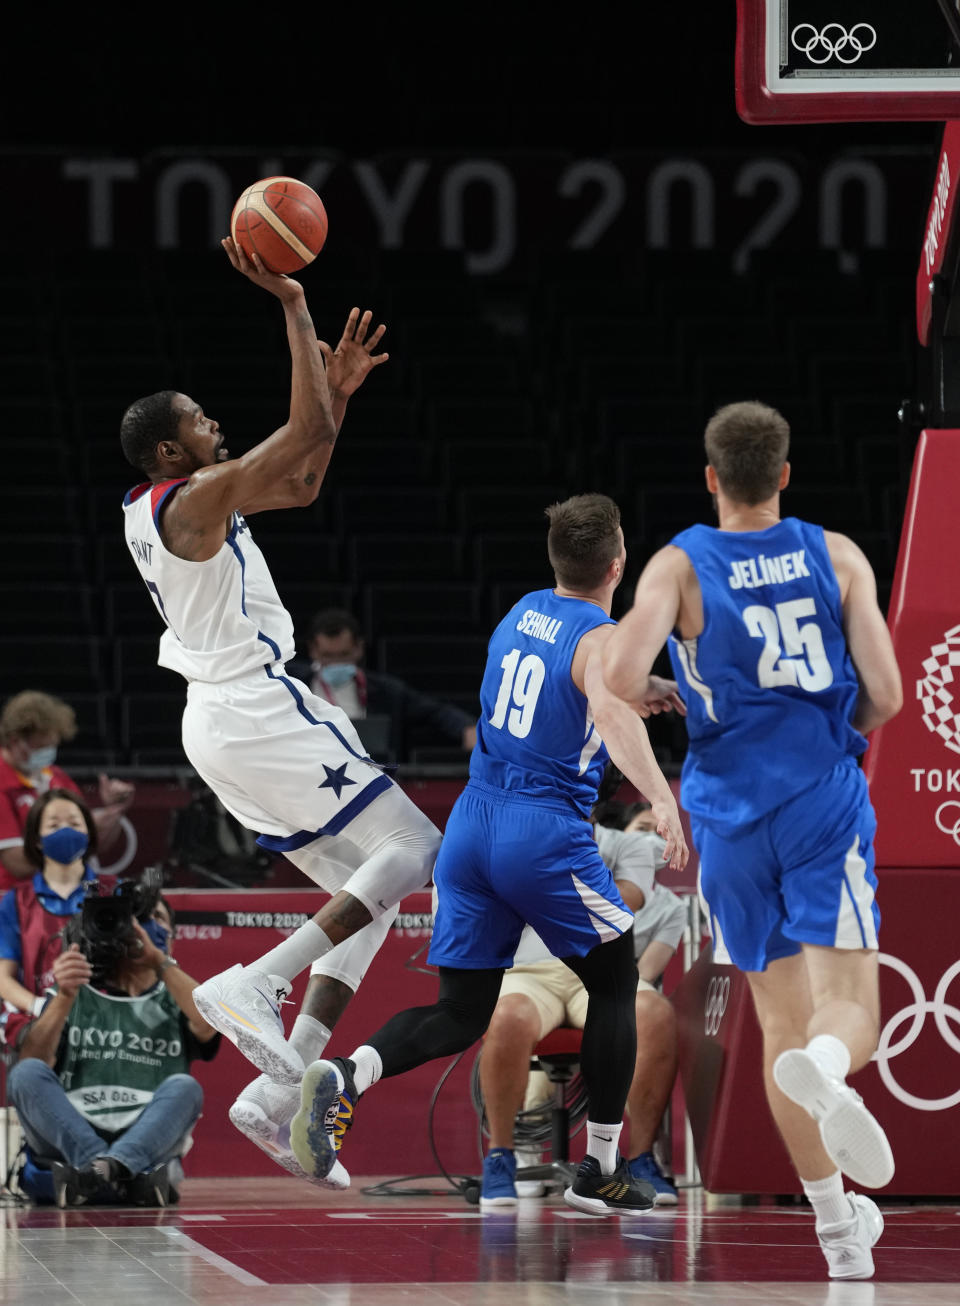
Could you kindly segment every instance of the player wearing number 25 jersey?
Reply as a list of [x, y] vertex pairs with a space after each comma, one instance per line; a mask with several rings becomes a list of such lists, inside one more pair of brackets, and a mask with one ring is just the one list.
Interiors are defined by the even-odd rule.
[[[733, 833], [804, 790], [845, 759], [859, 757], [867, 743], [852, 722], [860, 685], [846, 644], [839, 588], [821, 528], [790, 517], [761, 531], [733, 533], [698, 524], [674, 537], [670, 544], [686, 553], [698, 579], [704, 611], [704, 632], [688, 641], [671, 634], [667, 647], [678, 681], [686, 687], [689, 748], [683, 771], [683, 803], [692, 816], [720, 833]], [[763, 754], [763, 766], [745, 765], [748, 758]]]
[[665, 642], [687, 692], [689, 745], [680, 789], [700, 857], [701, 890], [709, 909], [715, 962], [733, 963], [746, 972], [764, 1039], [764, 1081], [771, 1109], [816, 1214], [818, 1236], [833, 1277], [866, 1278], [873, 1274], [872, 1250], [884, 1223], [872, 1202], [844, 1191], [841, 1172], [867, 1187], [883, 1187], [893, 1177], [893, 1156], [883, 1130], [845, 1079], [868, 1061], [877, 1044], [879, 1007], [874, 857], [875, 818], [859, 761], [868, 732], [897, 713], [903, 700], [899, 672], [868, 560], [851, 539], [793, 518], [780, 519], [780, 494], [789, 484], [789, 427], [779, 412], [748, 401], [718, 409], [705, 428], [706, 483], [716, 505], [720, 528], [697, 526], [682, 532], [650, 559], [638, 583], [634, 603], [609, 640], [602, 663], [607, 684], [626, 701], [643, 702], [650, 667]]

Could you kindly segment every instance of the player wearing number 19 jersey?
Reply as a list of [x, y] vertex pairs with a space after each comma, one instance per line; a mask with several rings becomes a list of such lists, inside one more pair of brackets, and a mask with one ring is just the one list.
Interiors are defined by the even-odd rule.
[[[582, 495], [551, 506], [547, 544], [557, 586], [528, 594], [501, 621], [490, 640], [469, 781], [450, 814], [434, 871], [438, 902], [429, 960], [439, 967], [440, 993], [436, 1004], [399, 1013], [346, 1060], [315, 1062], [305, 1074], [301, 1109], [290, 1128], [293, 1149], [305, 1172], [324, 1175], [333, 1163], [357, 1097], [375, 1082], [467, 1047], [484, 1033], [496, 1005], [503, 971], [511, 965], [525, 923], [531, 924], [545, 943], [583, 982], [589, 996], [580, 1063], [588, 1094], [587, 1157], [565, 1197], [574, 1206], [596, 1213], [650, 1209], [655, 1190], [630, 1176], [616, 1149], [636, 1054], [635, 1002], [636, 972], [632, 943], [632, 919], [597, 848], [588, 818], [607, 756], [651, 800], [672, 866], [682, 866], [687, 856], [676, 802], [651, 750], [641, 715], [678, 705], [674, 682], [658, 682], [636, 715], [607, 691], [600, 673], [601, 650], [612, 631], [611, 602], [626, 559], [618, 508], [604, 495]], [[497, 1148], [484, 1165], [484, 1195], [494, 1173], [511, 1189], [514, 1159]]]
[[883, 1130], [845, 1079], [868, 1061], [877, 1044], [879, 1007], [874, 859], [875, 819], [859, 759], [868, 732], [894, 715], [901, 705], [900, 677], [869, 562], [851, 539], [792, 518], [780, 520], [780, 494], [789, 484], [789, 426], [778, 412], [756, 402], [720, 408], [705, 428], [706, 482], [716, 504], [720, 529], [695, 525], [652, 557], [639, 580], [633, 607], [614, 632], [604, 653], [604, 673], [612, 689], [629, 701], [642, 701], [649, 669], [665, 641], [688, 698], [688, 750], [681, 787], [700, 861], [702, 893], [709, 907], [715, 962], [732, 962], [746, 973], [764, 1038], [764, 1081], [770, 1107], [817, 1217], [817, 1232], [832, 1278], [866, 1278], [873, 1274], [872, 1250], [884, 1223], [872, 1201], [843, 1190], [841, 1171], [868, 1188], [885, 1186], [893, 1175], [893, 1157]]

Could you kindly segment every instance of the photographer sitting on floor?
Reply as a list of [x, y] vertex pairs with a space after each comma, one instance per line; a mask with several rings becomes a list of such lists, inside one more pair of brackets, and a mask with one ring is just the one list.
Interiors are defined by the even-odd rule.
[[[180, 969], [169, 953], [174, 914], [160, 895], [159, 883], [144, 879], [139, 884], [123, 883], [112, 896], [91, 895], [64, 929], [64, 949], [52, 965], [56, 988], [39, 1017], [24, 1020], [16, 1034], [7, 1033], [19, 1056], [8, 1078], [8, 1095], [17, 1112], [29, 1152], [20, 1187], [39, 1200], [53, 1196], [60, 1208], [101, 1201], [155, 1207], [178, 1200], [179, 1159], [190, 1145], [190, 1131], [201, 1114], [202, 1088], [187, 1071], [191, 1059], [212, 1059], [221, 1038], [198, 1014], [191, 996], [197, 982]], [[44, 1161], [52, 1172], [52, 1188], [44, 1172]]]

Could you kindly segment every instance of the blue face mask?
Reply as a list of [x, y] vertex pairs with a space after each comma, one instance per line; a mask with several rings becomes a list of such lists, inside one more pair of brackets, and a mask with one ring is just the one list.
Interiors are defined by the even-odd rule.
[[86, 851], [89, 843], [87, 831], [66, 826], [41, 837], [41, 845], [45, 856], [62, 865], [69, 865]]
[[22, 769], [28, 774], [34, 774], [54, 764], [57, 756], [57, 748], [54, 744], [46, 747], [33, 750], [29, 755]]
[[324, 681], [332, 687], [338, 687], [343, 685], [355, 678], [357, 670], [356, 664], [347, 663], [323, 665], [321, 675]]
[[145, 932], [157, 948], [166, 953], [168, 949], [170, 931], [159, 921], [152, 917], [140, 923]]

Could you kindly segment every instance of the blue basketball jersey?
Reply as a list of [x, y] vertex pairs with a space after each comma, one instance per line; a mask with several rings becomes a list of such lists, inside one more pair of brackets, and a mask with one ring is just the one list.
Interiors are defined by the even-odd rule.
[[613, 621], [594, 603], [544, 590], [525, 595], [505, 616], [491, 636], [480, 694], [481, 708], [476, 744], [470, 759], [470, 778], [501, 789], [523, 792], [542, 799], [569, 800], [584, 817], [592, 807], [608, 755], [596, 730], [586, 697], [573, 685], [571, 664], [579, 640], [588, 630]]
[[696, 524], [670, 541], [689, 555], [703, 596], [704, 628], [698, 639], [680, 640], [671, 635], [668, 646], [674, 672], [686, 699], [689, 746], [682, 773], [681, 798], [687, 810], [719, 833], [734, 830], [761, 817], [815, 783], [845, 757], [862, 755], [867, 741], [851, 725], [858, 694], [858, 680], [844, 637], [839, 589], [821, 527], [790, 517], [763, 531], [739, 533]]

